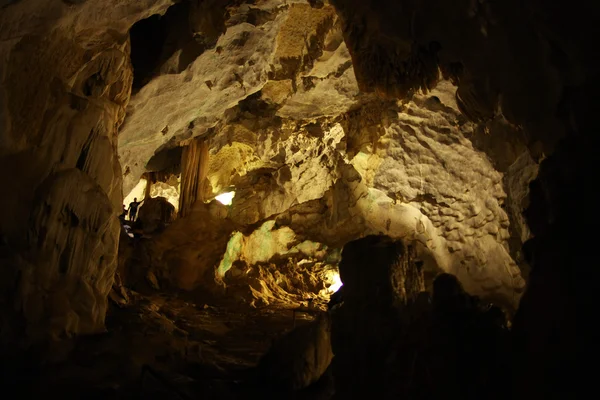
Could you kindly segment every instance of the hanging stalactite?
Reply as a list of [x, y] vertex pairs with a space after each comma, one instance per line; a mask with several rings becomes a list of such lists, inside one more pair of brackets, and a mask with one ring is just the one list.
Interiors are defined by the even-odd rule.
[[142, 178], [145, 178], [147, 182], [144, 192], [144, 195], [143, 200], [145, 200], [151, 198], [151, 189], [153, 184], [156, 183], [156, 174], [153, 172], [148, 172], [144, 174]]
[[179, 212], [181, 217], [188, 215], [193, 205], [197, 201], [205, 201], [205, 185], [207, 177], [209, 156], [209, 141], [203, 138], [195, 138], [183, 149], [181, 165], [181, 184]]

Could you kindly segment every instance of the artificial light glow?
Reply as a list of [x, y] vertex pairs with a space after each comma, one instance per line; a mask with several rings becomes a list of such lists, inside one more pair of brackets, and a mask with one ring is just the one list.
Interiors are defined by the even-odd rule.
[[319, 296], [327, 300], [343, 286], [338, 270], [333, 268], [325, 271], [322, 277], [324, 284], [325, 288], [319, 291]]
[[338, 272], [333, 272], [333, 274], [331, 274], [329, 278], [330, 278], [332, 283], [330, 287], [329, 285], [328, 291], [331, 293], [334, 293], [338, 291], [341, 287], [343, 284], [341, 280], [340, 276]]
[[133, 203], [134, 198], [138, 198], [136, 199], [141, 202], [144, 198], [145, 190], [146, 190], [147, 180], [143, 178], [142, 178], [129, 194], [127, 195], [123, 201], [123, 205], [127, 208], [132, 201]]
[[231, 205], [233, 199], [235, 195], [235, 191], [233, 191], [229, 192], [223, 193], [215, 197], [215, 199], [224, 205]]
[[176, 212], [179, 208], [180, 186], [180, 177], [171, 176], [166, 183], [161, 181], [151, 184], [150, 193], [151, 198], [161, 197], [166, 198], [169, 203], [174, 206]]

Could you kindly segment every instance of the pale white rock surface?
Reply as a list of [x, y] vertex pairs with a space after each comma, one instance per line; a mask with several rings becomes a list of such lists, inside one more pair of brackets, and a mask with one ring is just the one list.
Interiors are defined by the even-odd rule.
[[[124, 176], [124, 190], [126, 194], [133, 188], [144, 171], [146, 164], [159, 148], [167, 144], [178, 145], [195, 136], [210, 135], [214, 127], [218, 130], [230, 121], [233, 111], [239, 103], [258, 92], [263, 100], [275, 105], [279, 117], [299, 120], [326, 116], [333, 117], [345, 112], [357, 102], [358, 88], [351, 66], [350, 56], [342, 38], [335, 11], [331, 6], [311, 8], [306, 2], [260, 1], [250, 6], [245, 4], [231, 9], [226, 31], [218, 40], [214, 48], [206, 50], [182, 72], [157, 76], [132, 97], [127, 110], [127, 117], [119, 136], [119, 149]], [[247, 22], [247, 13], [258, 10], [269, 16], [253, 25]]]

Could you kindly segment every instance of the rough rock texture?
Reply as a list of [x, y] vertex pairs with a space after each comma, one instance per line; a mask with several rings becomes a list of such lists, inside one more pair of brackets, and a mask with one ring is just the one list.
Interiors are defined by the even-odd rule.
[[178, 176], [174, 174], [170, 174], [164, 181], [157, 181], [153, 183], [150, 189], [150, 196], [153, 198], [157, 197], [161, 197], [166, 198], [173, 206], [176, 212], [179, 206], [180, 188], [180, 180]]
[[598, 271], [590, 270], [589, 249], [594, 247], [593, 240], [586, 236], [573, 240], [568, 239], [568, 232], [589, 232], [595, 224], [590, 219], [574, 217], [574, 210], [594, 208], [595, 167], [592, 161], [597, 144], [596, 124], [598, 64], [589, 51], [599, 34], [598, 4], [581, 1], [572, 2], [567, 5], [533, 1], [478, 2], [467, 0], [455, 2], [435, 1], [387, 1], [332, 0], [344, 23], [345, 40], [352, 55], [360, 87], [400, 97], [418, 88], [429, 88], [436, 80], [433, 72], [440, 68], [445, 75], [459, 85], [457, 97], [462, 112], [471, 120], [485, 121], [501, 112], [511, 124], [522, 127], [532, 158], [537, 161], [548, 156], [540, 165], [539, 177], [531, 184], [527, 221], [534, 238], [526, 244], [527, 261], [531, 266], [529, 286], [521, 302], [513, 330], [519, 356], [513, 391], [515, 398], [560, 397], [593, 385], [594, 380], [583, 359], [592, 360], [598, 352], [597, 342], [592, 338], [599, 333], [589, 319], [574, 316], [593, 314], [599, 302], [591, 295]]
[[274, 219], [263, 224], [249, 235], [245, 235], [240, 232], [236, 232], [229, 241], [227, 251], [218, 269], [218, 274], [222, 276], [231, 268], [232, 263], [239, 260], [250, 265], [262, 262], [269, 262], [272, 258], [289, 256], [302, 257], [311, 257], [323, 259], [329, 255], [331, 251], [327, 246], [309, 241], [301, 241], [289, 227], [276, 228]]
[[274, 229], [275, 221], [270, 220], [247, 236], [238, 231], [232, 236], [217, 271], [218, 281], [225, 286], [226, 296], [255, 307], [273, 304], [289, 306], [294, 304], [299, 305], [310, 299], [315, 300], [314, 304], [327, 302], [333, 291], [331, 287], [338, 283], [337, 263], [339, 251], [311, 241], [301, 241], [289, 227]]
[[0, 202], [0, 233], [7, 246], [0, 262], [2, 266], [2, 340], [8, 340], [16, 334], [25, 343], [63, 334], [99, 332], [103, 330], [107, 296], [112, 284], [119, 234], [117, 215], [121, 209], [121, 169], [118, 161], [116, 133], [124, 118], [132, 80], [127, 30], [138, 19], [163, 10], [170, 1], [118, 1], [74, 3], [50, 1], [21, 1], [3, 5], [0, 15], [0, 163], [4, 194]]
[[[441, 236], [450, 255], [438, 259], [439, 267], [460, 277], [469, 292], [480, 295], [488, 291], [487, 296], [495, 291], [514, 290], [511, 301], [515, 309], [518, 303], [518, 294], [524, 286], [519, 270], [509, 255], [507, 241], [510, 237], [508, 216], [504, 209], [504, 203], [507, 196], [503, 186], [503, 174], [497, 172], [486, 156], [473, 148], [471, 140], [475, 134], [475, 126], [461, 121], [461, 117], [451, 95], [455, 89], [446, 82], [442, 82], [432, 90], [429, 96], [415, 96], [413, 101], [404, 106], [397, 115], [384, 111], [383, 119], [389, 119], [382, 127], [363, 125], [356, 139], [351, 131], [349, 140], [363, 144], [351, 162], [364, 178], [367, 186], [383, 191], [397, 203], [403, 203], [416, 208], [430, 221], [435, 230], [424, 230], [424, 225], [416, 224], [416, 234], [425, 233], [425, 237], [416, 238], [430, 244], [432, 238], [427, 236]], [[370, 143], [364, 133], [374, 129], [383, 129], [380, 138]], [[517, 191], [528, 183], [523, 176], [522, 186], [515, 185]]]
[[280, 306], [287, 308], [309, 306], [315, 309], [324, 309], [339, 282], [339, 275], [336, 264], [329, 262], [324, 262], [305, 256], [304, 258], [288, 257], [286, 261], [275, 259], [268, 263], [258, 263], [251, 265], [236, 261], [233, 266], [226, 274], [222, 280], [226, 285], [225, 292], [226, 296], [238, 304], [248, 304], [253, 307]]
[[[114, 135], [125, 119], [118, 139], [126, 193], [144, 172], [162, 172], [177, 159], [179, 145], [189, 147], [191, 137], [210, 137], [207, 178], [214, 194], [233, 186], [237, 193], [228, 218], [247, 229], [277, 215], [307, 237], [338, 246], [356, 237], [381, 232], [422, 242], [421, 255], [431, 270], [440, 269], [458, 274], [470, 292], [485, 295], [514, 307], [523, 284], [508, 254], [506, 213], [500, 209], [504, 196], [498, 182], [503, 178], [470, 147], [468, 134], [474, 129], [451, 107], [464, 109], [465, 97], [453, 106], [447, 82], [436, 94], [440, 101], [422, 96], [400, 107], [358, 92], [367, 73], [355, 50], [356, 41], [348, 36], [348, 27], [330, 5], [312, 7], [302, 1], [264, 1], [229, 4], [223, 1], [178, 4], [167, 11], [168, 1], [154, 1], [94, 4], [87, 2], [74, 4], [43, 2], [35, 5], [42, 18], [28, 18], [31, 0], [3, 7], [2, 81], [27, 82], [24, 88], [9, 84], [3, 87], [2, 102], [3, 165], [18, 165], [22, 173], [6, 178], [8, 191], [17, 195], [3, 198], [3, 210], [18, 210], [2, 221], [2, 232], [11, 249], [26, 245], [25, 235], [31, 223], [35, 232], [41, 231], [29, 220], [35, 188], [51, 175], [68, 168], [79, 168], [101, 187], [107, 198], [86, 203], [90, 209], [103, 210], [106, 202], [119, 209], [120, 185]], [[111, 217], [110, 236], [102, 237], [102, 262], [109, 269], [100, 276], [111, 276], [117, 239], [116, 219]], [[200, 284], [191, 264], [175, 262], [173, 276], [186, 275], [169, 281], [191, 289]], [[511, 218], [517, 219], [526, 180], [515, 179], [514, 198], [510, 200]], [[205, 270], [223, 247], [224, 237], [214, 242], [196, 241], [208, 247]], [[152, 43], [143, 40], [144, 32], [158, 23], [166, 36]], [[177, 232], [158, 250], [159, 260], [181, 242]], [[203, 229], [189, 221], [180, 223], [179, 231]], [[22, 68], [30, 54], [40, 55], [29, 70]], [[525, 228], [518, 223], [513, 236], [527, 237]], [[453, 163], [455, 173], [444, 176], [445, 163]], [[466, 185], [473, 198], [455, 193]], [[425, 167], [429, 185], [418, 183]], [[474, 170], [457, 170], [466, 159]], [[102, 312], [92, 312], [100, 330]], [[476, 241], [470, 230], [485, 228]], [[287, 222], [290, 208], [301, 215]], [[144, 50], [156, 55], [154, 61], [144, 59]], [[136, 94], [128, 104], [132, 81]], [[409, 145], [399, 149], [397, 141], [402, 138]], [[17, 267], [6, 274], [14, 281]], [[74, 137], [65, 142], [64, 130]], [[518, 177], [519, 162], [511, 176]], [[36, 165], [21, 165], [34, 158]], [[29, 254], [30, 249], [19, 249], [17, 253]], [[45, 118], [28, 118], [31, 112]], [[148, 60], [148, 70], [139, 69]]]
[[[225, 153], [215, 163], [213, 185], [235, 185], [241, 194], [231, 216], [245, 226], [273, 216], [299, 233], [331, 244], [379, 231], [419, 242], [418, 255], [428, 264], [456, 273], [469, 291], [503, 298], [514, 305], [522, 283], [507, 257], [524, 258], [532, 267], [529, 285], [514, 323], [517, 358], [513, 398], [569, 397], [594, 370], [581, 367], [594, 360], [597, 331], [591, 324], [598, 302], [594, 295], [597, 270], [587, 257], [595, 247], [594, 220], [577, 214], [595, 208], [598, 91], [598, 65], [594, 50], [600, 27], [597, 2], [485, 1], [330, 0], [338, 12], [321, 2], [285, 1], [228, 2], [216, 0], [175, 7], [164, 18], [169, 43], [157, 43], [157, 63], [133, 77], [129, 56], [138, 65], [140, 23], [127, 35], [136, 21], [167, 12], [171, 0], [77, 1], [25, 0], [0, 3], [0, 167], [3, 190], [0, 223], [2, 342], [19, 336], [25, 343], [42, 336], [102, 331], [106, 292], [110, 290], [118, 237], [115, 215], [120, 208], [120, 175], [115, 136], [124, 119], [132, 81], [137, 91], [119, 142], [127, 193], [145, 171], [155, 170], [152, 157], [194, 136], [213, 136], [215, 156], [228, 144], [237, 158], [232, 169]], [[213, 272], [231, 229], [200, 231], [206, 226], [224, 226], [203, 211], [162, 239], [158, 259], [169, 263], [166, 273], [179, 286], [192, 289]], [[478, 124], [471, 136], [461, 115], [445, 137], [420, 119], [436, 102], [414, 94], [436, 89], [439, 75], [457, 85], [456, 106], [466, 119]], [[441, 154], [467, 166], [460, 170], [448, 163], [455, 181], [440, 180], [439, 167], [426, 158]], [[358, 93], [359, 89], [406, 102], [400, 108]], [[445, 129], [455, 114], [441, 106], [437, 118]], [[474, 226], [486, 228], [480, 240], [471, 241], [465, 233]], [[492, 158], [488, 165], [470, 149], [463, 137]], [[459, 186], [478, 192], [477, 200], [455, 195]], [[412, 148], [400, 158], [391, 137]], [[322, 138], [340, 127], [345, 134], [334, 135], [335, 147]], [[209, 247], [206, 258], [196, 263], [200, 245]], [[511, 220], [511, 240], [506, 243], [505, 215]], [[523, 188], [537, 173], [537, 162], [543, 161], [529, 191]], [[481, 209], [471, 211], [466, 218], [465, 201]], [[528, 204], [526, 227], [519, 211]], [[497, 186], [501, 172], [506, 200]], [[522, 254], [517, 253], [522, 241], [530, 237]], [[452, 108], [449, 100], [438, 94], [441, 104]], [[482, 182], [493, 183], [494, 190], [483, 190]], [[241, 133], [233, 143], [226, 132]], [[469, 186], [460, 180], [476, 176]], [[495, 129], [506, 121], [510, 130]], [[384, 119], [381, 109], [393, 109]], [[263, 201], [253, 204], [250, 194]], [[421, 179], [424, 166], [430, 174]]]
[[[279, 225], [289, 225], [309, 239], [337, 246], [364, 234], [384, 232], [397, 237], [410, 237], [421, 242], [432, 267], [458, 274], [469, 292], [498, 300], [515, 310], [524, 284], [515, 262], [511, 258], [509, 213], [515, 220], [518, 234], [512, 235], [517, 248], [527, 238], [521, 215], [527, 195], [527, 183], [535, 176], [536, 164], [517, 150], [504, 156], [505, 174], [500, 173], [479, 149], [486, 146], [479, 143], [484, 132], [477, 126], [468, 122], [460, 115], [453, 97], [453, 87], [442, 81], [430, 95], [419, 95], [401, 107], [394, 103], [370, 102], [344, 115], [340, 122], [325, 120], [320, 123], [283, 123], [278, 130], [271, 128], [260, 129], [261, 116], [246, 116], [219, 132], [213, 139], [208, 177], [215, 192], [235, 185], [236, 194], [230, 216], [240, 224], [250, 224], [277, 215]], [[506, 212], [507, 190], [511, 194]], [[255, 144], [260, 137], [267, 140]], [[525, 166], [532, 172], [525, 175]]]
[[[261, 1], [229, 8], [225, 31], [212, 47], [208, 48], [181, 72], [161, 75], [154, 78], [133, 96], [128, 108], [128, 117], [119, 137], [119, 149], [125, 174], [124, 192], [131, 190], [143, 172], [146, 165], [157, 149], [164, 145], [173, 146], [190, 137], [208, 135], [211, 129], [228, 120], [228, 116], [240, 101], [264, 89], [262, 96], [282, 108], [282, 114], [299, 118], [338, 114], [350, 106], [358, 92], [340, 30], [335, 28], [336, 16], [333, 7], [312, 8], [304, 2]], [[331, 79], [322, 79], [331, 75]]]
[[217, 130], [211, 140], [207, 177], [212, 195], [233, 189], [236, 193], [227, 216], [238, 224], [249, 228], [263, 221], [276, 218], [280, 226], [288, 226], [307, 239], [337, 247], [364, 235], [381, 233], [418, 242], [420, 255], [430, 271], [442, 270], [456, 274], [469, 292], [497, 301], [514, 311], [525, 283], [511, 255], [511, 246], [519, 247], [527, 234], [511, 236], [509, 215], [505, 210], [508, 189], [515, 196], [509, 198], [509, 212], [515, 219], [518, 232], [525, 232], [520, 214], [527, 196], [526, 184], [535, 176], [536, 164], [523, 157], [517, 159], [529, 162], [531, 173], [523, 174], [521, 164], [512, 153], [505, 156], [505, 174], [499, 172], [493, 164], [473, 143], [481, 145], [481, 129], [461, 116], [452, 94], [455, 87], [443, 80], [429, 95], [417, 95], [407, 103], [368, 101], [337, 118], [324, 118], [316, 122], [283, 120], [276, 117], [262, 99], [253, 98], [242, 102], [230, 124]]
[[[258, 159], [252, 170], [238, 178], [230, 181], [237, 189], [232, 210], [232, 218], [242, 224], [252, 224], [286, 211], [290, 206], [321, 198], [325, 192], [334, 182], [336, 178], [335, 170], [341, 158], [337, 148], [343, 138], [343, 131], [338, 124], [320, 137], [312, 135], [304, 129], [282, 128], [285, 140], [275, 137], [263, 144], [258, 144], [253, 157]], [[213, 170], [209, 169], [209, 180]]]
[[[209, 199], [223, 191], [236, 190], [229, 217], [246, 228], [278, 216], [282, 225], [291, 224], [308, 239], [338, 246], [365, 234], [385, 232], [396, 237], [409, 237], [422, 243], [421, 252], [429, 270], [444, 270], [458, 275], [469, 292], [491, 298], [515, 310], [525, 283], [514, 260], [523, 266], [523, 258], [518, 249], [528, 235], [520, 214], [526, 202], [526, 185], [535, 175], [537, 163], [525, 159], [527, 137], [497, 112], [471, 123], [464, 117], [466, 97], [455, 97], [455, 87], [447, 81], [440, 82], [433, 50], [419, 50], [422, 64], [406, 71], [415, 79], [427, 75], [422, 82], [431, 94], [417, 94], [411, 101], [400, 104], [359, 93], [359, 84], [368, 91], [382, 82], [366, 83], [383, 65], [369, 65], [378, 58], [345, 45], [358, 46], [345, 19], [339, 21], [332, 7], [296, 2], [259, 1], [251, 5], [242, 3], [228, 8], [219, 37], [179, 71], [157, 66], [145, 85], [133, 96], [119, 141], [127, 193], [145, 170], [155, 170], [159, 160], [182, 146], [184, 154], [194, 154], [195, 143], [209, 143], [209, 157], [203, 156], [209, 188], [203, 177], [187, 179], [189, 168], [205, 171], [205, 167], [188, 156], [184, 159], [182, 202]], [[170, 10], [163, 23], [168, 34], [180, 35], [171, 22]], [[415, 94], [409, 78], [395, 93]], [[196, 32], [193, 21], [204, 18], [190, 10], [188, 31]], [[300, 212], [291, 221], [285, 216]], [[524, 176], [521, 168], [530, 168]], [[491, 163], [482, 152], [490, 154]]]
[[[475, 126], [462, 119], [451, 96], [451, 86], [443, 83], [428, 96], [416, 96], [414, 100], [400, 107], [393, 103], [370, 103], [350, 114], [343, 125], [334, 125], [332, 130], [344, 135], [335, 141], [327, 141], [320, 161], [310, 159], [288, 167], [293, 175], [308, 174], [330, 174], [328, 179], [310, 180], [310, 190], [300, 193], [322, 193], [322, 199], [305, 201], [278, 216], [278, 224], [285, 225], [313, 240], [339, 247], [348, 241], [366, 234], [382, 233], [419, 242], [421, 256], [432, 270], [439, 269], [458, 275], [469, 292], [501, 302], [514, 310], [525, 285], [519, 270], [509, 253], [509, 217], [503, 208], [506, 197], [502, 174], [496, 171], [488, 159], [474, 147], [469, 139], [475, 135]], [[233, 211], [251, 201], [254, 197], [241, 195], [234, 200]], [[272, 182], [263, 189], [284, 198], [284, 190], [274, 191]], [[262, 187], [254, 185], [251, 190], [255, 193]], [[302, 136], [294, 135], [291, 140], [301, 140]], [[297, 159], [305, 159], [303, 149]], [[263, 202], [261, 207], [270, 207]]]
[[[351, 53], [362, 90], [374, 90], [395, 97], [403, 97], [418, 89], [428, 90], [434, 86], [438, 78], [438, 67], [447, 76], [460, 83], [456, 98], [465, 115], [476, 121], [485, 121], [494, 116], [498, 109], [512, 122], [526, 127], [528, 136], [536, 140], [545, 133], [544, 141], [548, 150], [565, 131], [554, 114], [561, 95], [561, 83], [577, 85], [584, 79], [584, 74], [576, 66], [585, 57], [575, 48], [568, 48], [567, 43], [580, 35], [568, 31], [565, 26], [549, 28], [550, 18], [558, 17], [540, 10], [536, 2], [525, 4], [513, 1], [496, 4], [463, 0], [452, 4], [436, 0], [416, 3], [387, 0], [375, 2], [363, 2], [355, 0], [332, 0], [332, 4], [337, 8], [344, 22], [344, 36]], [[540, 30], [545, 35], [535, 35]]]

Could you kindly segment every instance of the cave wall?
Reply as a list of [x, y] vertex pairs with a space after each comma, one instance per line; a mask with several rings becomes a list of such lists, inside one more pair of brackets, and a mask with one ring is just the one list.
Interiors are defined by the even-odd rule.
[[[472, 274], [479, 283], [470, 289], [501, 296], [515, 305], [523, 283], [509, 255], [530, 235], [519, 215], [527, 200], [523, 187], [537, 172], [537, 162], [552, 151], [561, 135], [569, 134], [563, 146], [546, 163], [548, 171], [530, 208], [534, 254], [560, 241], [554, 236], [544, 239], [543, 231], [584, 232], [589, 220], [568, 220], [569, 210], [582, 208], [565, 193], [592, 193], [593, 166], [586, 164], [594, 147], [592, 108], [595, 91], [583, 88], [597, 77], [588, 49], [594, 45], [594, 6], [578, 3], [564, 12], [532, 2], [524, 4], [461, 1], [453, 5], [438, 1], [412, 2], [333, 0], [331, 6], [312, 8], [303, 1], [239, 3], [221, 15], [193, 10], [189, 28], [203, 48], [182, 64], [181, 53], [164, 58], [156, 73], [129, 101], [132, 78], [127, 31], [136, 21], [166, 12], [172, 1], [66, 2], [25, 0], [3, 5], [0, 17], [0, 165], [7, 194], [2, 197], [0, 226], [3, 285], [5, 326], [27, 327], [31, 337], [100, 331], [115, 263], [122, 168], [126, 193], [134, 186], [155, 153], [200, 135], [212, 136], [208, 179], [216, 188], [234, 184], [241, 188], [227, 224], [220, 224], [228, 212], [219, 206], [198, 211], [194, 224], [179, 223], [157, 248], [157, 259], [174, 266], [169, 272], [187, 288], [196, 288], [204, 274], [212, 275], [231, 231], [270, 218], [330, 245], [378, 231], [422, 242], [437, 266], [455, 273], [466, 270], [463, 253], [474, 251]], [[403, 157], [388, 139], [403, 139], [426, 159], [441, 149], [454, 156], [453, 162], [469, 165], [469, 173], [453, 175], [478, 177], [472, 187], [484, 193], [484, 180], [494, 188], [472, 203], [483, 204], [479, 213], [441, 204], [456, 195], [439, 187], [439, 165], [430, 164], [429, 187], [402, 178], [429, 164]], [[488, 124], [503, 120], [516, 127], [514, 140], [529, 150], [529, 159], [516, 149], [507, 163], [477, 136], [475, 123], [498, 135]], [[576, 278], [557, 263], [586, 265], [584, 258], [572, 263], [565, 254], [585, 254], [585, 246], [580, 251], [565, 251], [550, 261], [534, 256], [534, 264], [550, 263], [561, 273], [546, 275], [539, 267], [536, 280], [553, 282], [567, 300], [575, 289], [560, 282]], [[440, 133], [419, 118], [433, 110], [447, 113]], [[438, 70], [459, 88], [455, 100], [438, 90]], [[185, 259], [199, 256], [198, 246], [212, 240], [217, 239], [199, 268]], [[414, 97], [412, 103], [381, 102], [374, 96], [408, 99], [418, 88], [434, 94]], [[533, 293], [523, 305], [522, 314], [533, 315], [542, 307]], [[474, 228], [463, 221], [471, 221], [486, 233], [472, 242], [459, 233]], [[208, 212], [211, 223], [224, 229], [206, 234], [201, 229]], [[506, 243], [506, 229], [515, 229], [516, 244]], [[383, 150], [386, 154], [376, 169], [363, 159], [377, 160]], [[537, 329], [561, 319], [541, 313], [546, 319]], [[532, 282], [530, 294], [540, 290], [542, 299], [549, 295]], [[579, 13], [585, 16], [582, 29], [575, 29]], [[471, 146], [490, 155], [488, 164]], [[468, 125], [455, 110], [459, 110], [471, 121]], [[20, 333], [3, 329], [6, 338]], [[224, 2], [209, 2], [222, 11]], [[568, 167], [552, 167], [552, 159]], [[490, 268], [486, 260], [501, 260]]]
[[[421, 257], [428, 262], [428, 270], [450, 272], [459, 276], [468, 291], [502, 304], [512, 311], [516, 310], [525, 282], [511, 255], [509, 205], [519, 214], [523, 207], [506, 194], [505, 176], [473, 142], [480, 134], [479, 125], [469, 122], [461, 115], [453, 96], [454, 86], [443, 80], [429, 95], [418, 95], [404, 105], [370, 99], [353, 110], [336, 117], [324, 117], [317, 121], [283, 119], [259, 97], [240, 101], [238, 114], [226, 125], [216, 129], [211, 141], [207, 177], [213, 194], [225, 190], [236, 190], [233, 204], [228, 210], [228, 218], [242, 229], [251, 230], [265, 220], [277, 218], [278, 224], [291, 227], [308, 239], [339, 247], [348, 241], [364, 235], [382, 233], [419, 242]], [[524, 176], [510, 187], [523, 191], [529, 181]], [[506, 170], [519, 164], [506, 162]]]
[[[539, 140], [540, 150], [550, 151], [565, 131], [555, 113], [562, 94], [562, 87], [582, 84], [585, 79], [585, 70], [582, 66], [587, 57], [583, 51], [590, 38], [582, 31], [570, 27], [569, 23], [576, 21], [580, 12], [589, 11], [587, 19], [595, 15], [593, 6], [581, 2], [562, 15], [551, 7], [545, 8], [535, 1], [522, 3], [514, 1], [498, 3], [465, 0], [453, 3], [436, 0], [416, 2], [332, 0], [344, 22], [344, 35], [352, 56], [361, 87], [365, 91], [376, 90], [385, 95], [404, 97], [417, 89], [429, 89], [437, 80], [437, 70], [441, 67], [444, 74], [459, 83], [457, 98], [462, 109], [471, 119], [485, 121], [499, 110], [513, 123], [525, 127], [531, 143]], [[552, 25], [562, 18], [568, 23]]]
[[[248, 226], [275, 217], [282, 226], [288, 225], [309, 239], [340, 247], [349, 241], [367, 234], [384, 233], [397, 238], [409, 238], [422, 244], [421, 256], [430, 260], [432, 270], [441, 270], [457, 274], [469, 292], [499, 301], [515, 311], [525, 283], [511, 255], [509, 205], [520, 213], [522, 206], [506, 194], [504, 181], [507, 174], [499, 173], [489, 158], [472, 143], [480, 134], [478, 125], [469, 122], [460, 114], [453, 95], [454, 87], [444, 80], [429, 95], [419, 95], [405, 104], [367, 100], [353, 110], [336, 117], [296, 121], [260, 114], [260, 101], [240, 103], [248, 110], [214, 135], [211, 141], [211, 160], [208, 177], [215, 191], [234, 186], [236, 193], [229, 216], [239, 224]], [[510, 187], [524, 192], [528, 181], [524, 176]]]
[[526, 220], [533, 237], [524, 247], [531, 269], [529, 283], [519, 307], [513, 330], [518, 366], [514, 374], [514, 398], [548, 397], [553, 398], [572, 394], [592, 385], [594, 380], [582, 362], [597, 355], [597, 346], [592, 338], [597, 332], [587, 317], [598, 304], [591, 296], [596, 275], [589, 267], [591, 240], [587, 235], [571, 240], [566, 232], [589, 232], [594, 224], [590, 219], [574, 217], [573, 210], [591, 207], [595, 173], [593, 149], [598, 145], [593, 111], [599, 103], [596, 96], [598, 67], [590, 52], [599, 33], [598, 20], [600, 13], [596, 3], [580, 2], [552, 5], [538, 1], [514, 2], [461, 1], [457, 2], [429, 1], [378, 1], [332, 0], [344, 23], [345, 40], [352, 55], [361, 89], [375, 91], [384, 96], [403, 97], [418, 89], [430, 89], [437, 81], [435, 71], [441, 69], [444, 75], [458, 84], [457, 102], [462, 112], [472, 121], [486, 121], [501, 113], [510, 123], [522, 128], [531, 157], [536, 161], [544, 159], [540, 165], [539, 178], [531, 183]]
[[148, 256], [147, 263], [141, 268], [152, 273], [164, 283], [161, 287], [165, 289], [180, 289], [192, 291], [197, 289], [201, 292], [216, 293], [219, 289], [215, 282], [219, 263], [226, 251], [229, 239], [238, 226], [228, 218], [227, 207], [216, 201], [205, 203], [198, 201], [191, 207], [186, 217], [177, 219], [166, 228], [162, 233], [151, 238], [145, 245]]
[[119, 233], [117, 215], [121, 209], [121, 188], [122, 174], [117, 152], [117, 130], [123, 121], [133, 79], [129, 56], [128, 28], [137, 20], [164, 10], [170, 1], [90, 2], [75, 4], [51, 1], [22, 1], [3, 5], [0, 14], [0, 169], [4, 188], [0, 201], [0, 233], [2, 237], [1, 265], [2, 317], [1, 332], [2, 344], [13, 341], [10, 350], [18, 349], [14, 342], [25, 345], [48, 338], [80, 333], [103, 332], [107, 305], [106, 298], [112, 285], [116, 262]]
[[[293, 222], [281, 217], [282, 224], [290, 223], [309, 238], [338, 246], [364, 234], [384, 232], [397, 237], [408, 236], [422, 243], [423, 254], [432, 268], [458, 274], [469, 292], [490, 297], [515, 310], [525, 283], [515, 260], [524, 265], [518, 249], [528, 234], [520, 214], [526, 203], [527, 185], [537, 171], [537, 161], [523, 157], [528, 139], [520, 127], [508, 123], [501, 113], [491, 113], [486, 120], [469, 121], [463, 114], [464, 100], [456, 99], [453, 82], [438, 79], [437, 63], [434, 76], [426, 88], [432, 92], [418, 95], [402, 105], [359, 90], [370, 91], [374, 83], [366, 85], [361, 61], [353, 51], [354, 41], [349, 37], [347, 21], [338, 17], [330, 5], [312, 7], [303, 2], [259, 2], [228, 7], [222, 35], [181, 72], [159, 73], [133, 96], [119, 141], [127, 191], [161, 153], [182, 145], [189, 152], [190, 137], [210, 138], [206, 199], [227, 189], [236, 192], [228, 218], [248, 229], [265, 220], [321, 204], [307, 214], [302, 210]], [[526, 166], [531, 171], [525, 176], [520, 172]], [[358, 177], [348, 170], [357, 169]]]

